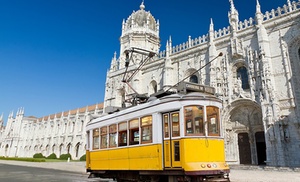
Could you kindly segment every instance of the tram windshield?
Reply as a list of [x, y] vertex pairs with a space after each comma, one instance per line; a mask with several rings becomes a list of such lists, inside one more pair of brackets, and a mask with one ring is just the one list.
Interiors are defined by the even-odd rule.
[[207, 119], [208, 135], [211, 136], [220, 136], [220, 127], [219, 112], [219, 108], [217, 107], [211, 106], [207, 106], [206, 109]]
[[[205, 131], [208, 131], [208, 136], [220, 136], [219, 127], [220, 123], [219, 114], [219, 108], [214, 106], [209, 106], [205, 107], [203, 106], [194, 105], [190, 106], [185, 106], [184, 109], [185, 129], [186, 129], [185, 134], [187, 136], [205, 136]], [[205, 121], [205, 115], [206, 113], [207, 124], [206, 126]], [[205, 109], [206, 107], [206, 111], [205, 113]]]

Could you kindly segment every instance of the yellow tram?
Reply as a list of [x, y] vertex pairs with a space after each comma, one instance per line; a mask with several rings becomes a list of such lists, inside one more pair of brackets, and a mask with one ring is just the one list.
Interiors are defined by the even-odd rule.
[[204, 181], [229, 181], [229, 166], [225, 163], [224, 137], [221, 129], [222, 125], [220, 118], [220, 109], [222, 105], [220, 100], [212, 94], [214, 89], [210, 87], [188, 83], [184, 83], [183, 91], [158, 98], [151, 98], [145, 103], [127, 108], [123, 110], [102, 116], [89, 122], [86, 127], [87, 135], [86, 167], [91, 177], [113, 178], [119, 181], [150, 181], [157, 182], [161, 181], [178, 182], [189, 181], [193, 182]]

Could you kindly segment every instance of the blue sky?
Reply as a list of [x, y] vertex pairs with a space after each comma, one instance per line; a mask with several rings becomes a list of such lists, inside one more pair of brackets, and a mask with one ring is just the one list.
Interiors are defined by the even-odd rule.
[[[127, 18], [134, 10], [138, 10], [142, 0], [115, 0], [111, 1], [93, 0], [0, 0], [0, 114], [4, 113], [4, 120], [7, 120], [8, 114], [12, 111], [16, 112], [21, 107], [25, 107], [25, 115], [40, 117], [103, 102], [106, 73], [115, 50], [119, 55], [119, 38], [121, 34], [122, 20]], [[151, 12], [154, 17], [160, 21], [161, 50], [165, 50], [166, 41], [171, 35], [173, 46], [185, 42], [190, 35], [194, 38], [208, 33], [210, 18], [212, 18], [216, 30], [229, 26], [227, 13], [230, 9], [229, 0], [212, 0], [208, 1], [198, 0], [145, 0], [145, 10]], [[240, 20], [248, 19], [254, 17], [256, 0], [234, 0], [235, 6], [239, 13]], [[260, 0], [262, 12], [269, 11], [273, 8], [282, 7], [287, 0]]]

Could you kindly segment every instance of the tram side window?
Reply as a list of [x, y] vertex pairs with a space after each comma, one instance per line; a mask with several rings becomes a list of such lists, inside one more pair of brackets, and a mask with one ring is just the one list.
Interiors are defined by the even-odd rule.
[[168, 114], [164, 114], [163, 116], [164, 124], [164, 136], [165, 138], [169, 138], [169, 117], [168, 119], [169, 115]]
[[141, 131], [142, 139], [142, 143], [147, 143], [152, 142], [152, 116], [146, 116], [142, 118], [141, 119]]
[[219, 112], [219, 108], [217, 107], [211, 106], [207, 106], [206, 109], [207, 116], [208, 128], [208, 135], [211, 136], [219, 136], [220, 134], [220, 128], [219, 130], [220, 125]]
[[111, 125], [109, 127], [109, 147], [112, 148], [117, 146], [117, 125], [115, 124]]
[[123, 123], [119, 123], [119, 131], [118, 129], [119, 135], [118, 134], [119, 139], [119, 145], [117, 146], [127, 146], [127, 122], [121, 122]]
[[130, 139], [129, 143], [130, 145], [134, 145], [139, 144], [139, 121], [138, 119], [134, 119], [130, 121], [129, 122], [129, 141]]
[[185, 107], [184, 108], [184, 114], [186, 131], [186, 135], [204, 135], [204, 131], [203, 112], [203, 106], [187, 106]]
[[100, 128], [101, 142], [101, 147], [100, 145], [101, 149], [106, 148], [107, 148], [107, 138], [108, 140], [107, 135], [107, 126], [103, 127]]
[[90, 131], [87, 131], [87, 136], [86, 137], [87, 141], [86, 150], [90, 150]]
[[99, 149], [100, 138], [99, 137], [99, 128], [95, 129], [93, 131], [93, 149]]
[[172, 130], [172, 137], [175, 137], [180, 136], [180, 132], [179, 119], [179, 114], [177, 113], [173, 113], [171, 114]]

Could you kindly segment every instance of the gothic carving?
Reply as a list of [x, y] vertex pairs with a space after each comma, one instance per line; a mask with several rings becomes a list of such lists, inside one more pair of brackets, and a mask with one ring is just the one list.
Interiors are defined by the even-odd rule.
[[243, 52], [242, 41], [238, 40], [240, 39], [235, 38], [233, 39], [231, 39], [231, 50], [233, 59], [241, 59], [243, 56]]

